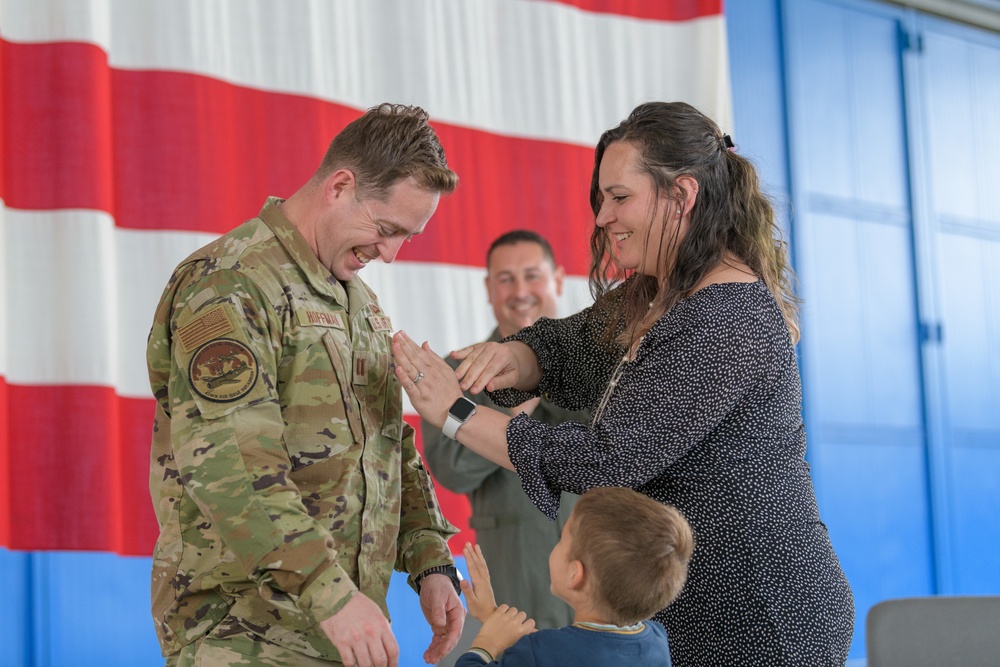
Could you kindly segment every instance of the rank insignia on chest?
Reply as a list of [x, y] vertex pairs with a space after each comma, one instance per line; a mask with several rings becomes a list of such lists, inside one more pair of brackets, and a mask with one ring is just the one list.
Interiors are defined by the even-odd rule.
[[367, 384], [367, 377], [368, 361], [367, 357], [363, 356], [356, 352], [355, 353], [353, 364], [353, 383], [360, 385]]

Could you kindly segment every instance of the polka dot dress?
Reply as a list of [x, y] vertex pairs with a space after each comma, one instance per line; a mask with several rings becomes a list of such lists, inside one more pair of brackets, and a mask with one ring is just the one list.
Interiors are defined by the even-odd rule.
[[[793, 347], [779, 307], [763, 282], [711, 284], [677, 305], [646, 334], [631, 361], [597, 343], [600, 323], [593, 308], [563, 320], [543, 320], [513, 336], [535, 349], [544, 375], [539, 390], [568, 409], [605, 407], [593, 423], [550, 426], [520, 415], [508, 426], [509, 453], [528, 495], [540, 510], [553, 518], [561, 490], [580, 493], [597, 486], [628, 486], [682, 511], [694, 529], [696, 545], [685, 587], [676, 601], [653, 617], [667, 627], [675, 666], [789, 665], [814, 667], [845, 664], [853, 632], [853, 597], [818, 512], [805, 454], [805, 435], [801, 415], [801, 386]], [[508, 390], [492, 394], [501, 405], [514, 405], [525, 399], [524, 393]]]

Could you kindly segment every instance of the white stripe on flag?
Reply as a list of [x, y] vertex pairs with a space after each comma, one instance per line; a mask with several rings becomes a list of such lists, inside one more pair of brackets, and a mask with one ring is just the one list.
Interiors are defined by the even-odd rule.
[[39, 0], [1, 4], [4, 39], [23, 42], [77, 41], [93, 43], [107, 51], [111, 67], [191, 72], [250, 87], [322, 98], [360, 109], [385, 101], [421, 104], [436, 120], [508, 135], [593, 145], [604, 130], [618, 123], [638, 103], [651, 100], [682, 100], [697, 106], [731, 133], [732, 120], [725, 21], [721, 14], [678, 23], [582, 11], [562, 3], [527, 0], [354, 0], [286, 3], [275, 0], [149, 0], [141, 2], [105, 0]]
[[[0, 348], [0, 374], [13, 384], [55, 384], [112, 386], [121, 396], [150, 398], [145, 362], [145, 345], [155, 306], [175, 265], [211, 239], [212, 235], [169, 231], [137, 231], [116, 228], [108, 214], [86, 210], [28, 211], [0, 208], [0, 250], [14, 248], [18, 251], [7, 253], [8, 303], [0, 302], [0, 317], [10, 313], [30, 315], [6, 322], [7, 341]], [[433, 263], [397, 262], [390, 266], [377, 262], [364, 269], [361, 277], [374, 288], [395, 329], [403, 329], [418, 342], [426, 340], [441, 354], [487, 337], [495, 322], [483, 287], [484, 270]], [[584, 277], [568, 277], [559, 313], [567, 315], [589, 304], [590, 298]]]

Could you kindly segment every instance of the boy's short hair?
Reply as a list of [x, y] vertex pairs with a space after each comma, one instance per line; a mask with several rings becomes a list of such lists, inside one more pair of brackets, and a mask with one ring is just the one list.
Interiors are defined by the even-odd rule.
[[694, 547], [694, 540], [690, 526], [678, 510], [630, 489], [619, 487], [599, 487], [587, 491], [575, 505], [572, 515], [572, 538], [569, 558], [582, 562], [592, 582], [593, 604], [612, 623], [622, 626], [630, 625], [649, 618], [676, 598], [686, 581], [688, 563]]

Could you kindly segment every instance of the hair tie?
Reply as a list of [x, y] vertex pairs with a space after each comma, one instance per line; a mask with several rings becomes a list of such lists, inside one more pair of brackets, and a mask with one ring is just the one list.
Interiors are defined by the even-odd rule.
[[727, 134], [723, 134], [722, 138], [722, 142], [725, 148], [730, 151], [735, 151], [735, 145], [731, 137]]

